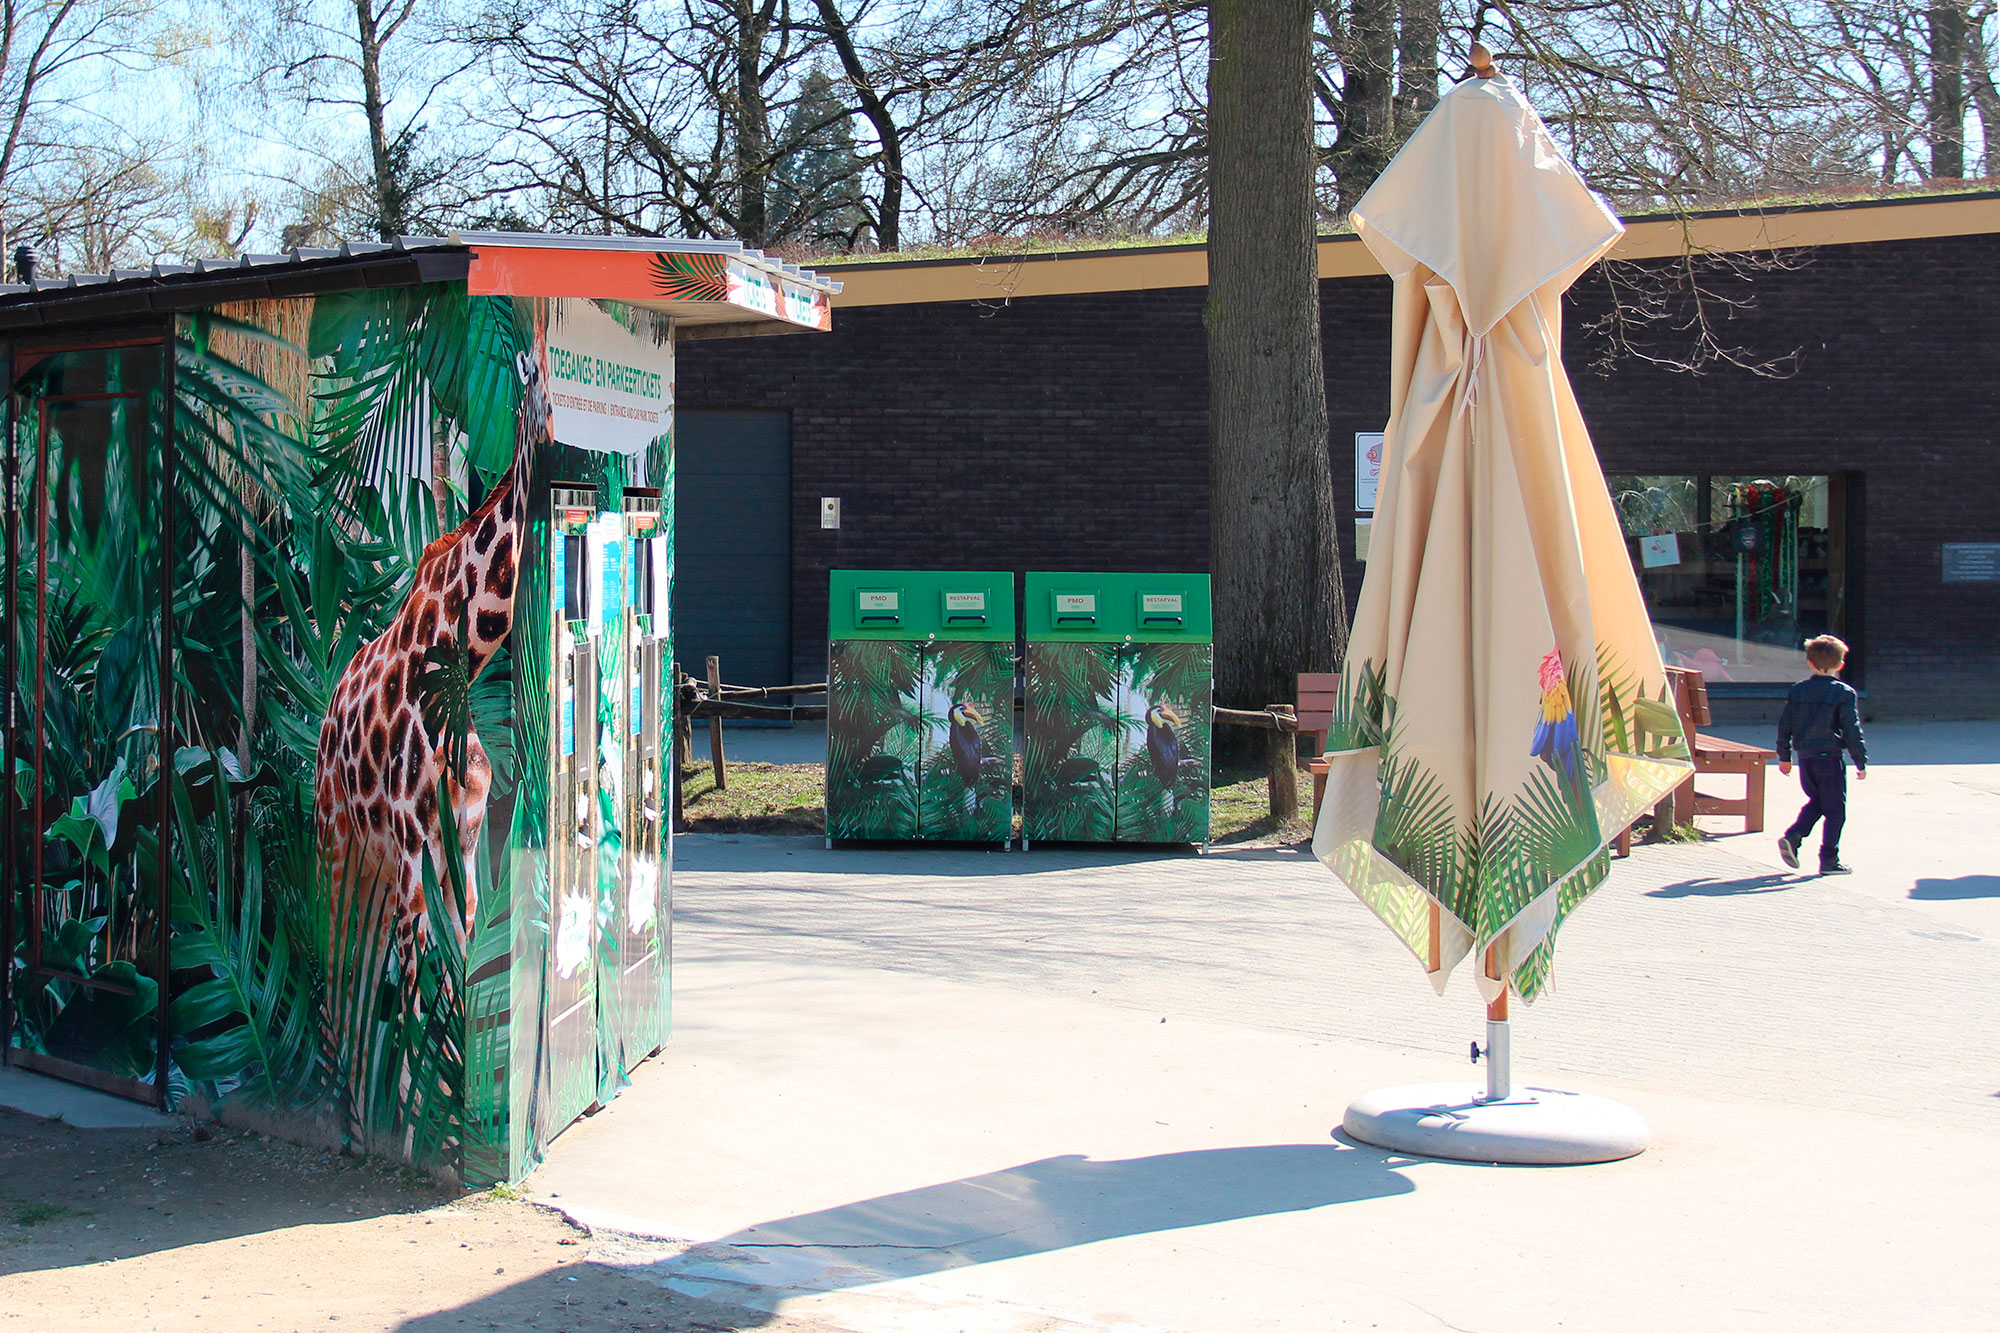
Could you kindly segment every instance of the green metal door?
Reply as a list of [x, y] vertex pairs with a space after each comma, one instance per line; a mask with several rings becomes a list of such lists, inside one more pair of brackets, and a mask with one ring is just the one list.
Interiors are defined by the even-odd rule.
[[1026, 584], [1027, 663], [1023, 830], [1024, 841], [1202, 843], [1208, 840], [1212, 709], [1212, 625], [1206, 575], [1030, 573]]
[[833, 571], [830, 578], [827, 840], [1005, 842], [1011, 838], [1012, 812], [1014, 640], [1015, 626], [1012, 576], [1006, 572]]

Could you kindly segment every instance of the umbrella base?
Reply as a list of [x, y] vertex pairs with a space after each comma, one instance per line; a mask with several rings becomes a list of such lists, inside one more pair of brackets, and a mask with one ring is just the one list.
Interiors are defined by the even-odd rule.
[[1642, 1153], [1649, 1144], [1649, 1129], [1643, 1116], [1619, 1103], [1592, 1095], [1518, 1086], [1505, 1101], [1485, 1101], [1482, 1087], [1467, 1082], [1396, 1086], [1365, 1095], [1349, 1105], [1342, 1126], [1347, 1135], [1359, 1141], [1406, 1154], [1486, 1163], [1564, 1165], [1614, 1161]]

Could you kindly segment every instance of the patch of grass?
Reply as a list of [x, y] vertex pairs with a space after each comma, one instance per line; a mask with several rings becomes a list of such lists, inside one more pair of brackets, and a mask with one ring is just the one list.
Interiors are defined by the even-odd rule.
[[67, 1217], [83, 1215], [80, 1211], [61, 1204], [32, 1202], [14, 1204], [9, 1211], [15, 1224], [24, 1227], [38, 1226]]
[[510, 1201], [519, 1201], [527, 1197], [522, 1191], [510, 1184], [503, 1182], [491, 1187], [487, 1192], [487, 1197], [497, 1200]]
[[1301, 767], [1298, 776], [1300, 812], [1280, 826], [1269, 814], [1268, 770], [1262, 763], [1252, 766], [1225, 765], [1215, 772], [1211, 797], [1211, 843], [1218, 845], [1290, 845], [1309, 840], [1312, 835], [1311, 814], [1311, 775]]
[[705, 764], [682, 770], [682, 831], [694, 832], [805, 835], [821, 835], [824, 830], [824, 766], [819, 764], [774, 764], [734, 763], [727, 765], [728, 791], [715, 790], [712, 769]]
[[[727, 766], [729, 791], [717, 791], [707, 764], [682, 770], [683, 831], [694, 832], [820, 836], [824, 830], [824, 766], [816, 764], [770, 764], [736, 763]], [[1302, 768], [1299, 775], [1301, 813], [1281, 826], [1269, 816], [1267, 772], [1261, 764], [1237, 767], [1225, 766], [1216, 773], [1211, 796], [1211, 842], [1220, 845], [1288, 845], [1311, 839], [1310, 811], [1311, 776]]]

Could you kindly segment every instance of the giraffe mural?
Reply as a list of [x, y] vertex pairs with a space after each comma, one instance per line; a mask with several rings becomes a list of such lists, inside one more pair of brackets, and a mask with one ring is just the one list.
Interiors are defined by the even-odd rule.
[[[531, 479], [536, 459], [552, 439], [543, 343], [516, 359], [523, 387], [512, 464], [464, 522], [423, 549], [405, 603], [382, 633], [359, 649], [336, 683], [319, 736], [314, 807], [317, 849], [329, 895], [328, 1016], [332, 1043], [346, 1073], [350, 1127], [359, 1123], [365, 1074], [358, 1056], [360, 1028], [376, 1018], [378, 983], [387, 980], [405, 1005], [418, 1003], [417, 960], [441, 922], [462, 946], [477, 911], [474, 854], [479, 844], [493, 772], [485, 749], [468, 720], [460, 742], [439, 710], [426, 710], [427, 673], [448, 670], [456, 653], [468, 686], [491, 660], [511, 631]], [[463, 912], [427, 901], [426, 885], [450, 901], [453, 884], [462, 884]]]
[[[159, 338], [12, 357], [12, 406], [31, 446], [25, 479], [48, 497], [48, 528], [0, 557], [0, 582], [43, 623], [62, 668], [14, 681], [36, 701], [34, 807], [6, 908], [32, 908], [27, 964], [9, 957], [7, 1045], [143, 1102], [229, 1113], [483, 1185], [521, 1177], [583, 1105], [612, 1095], [670, 1032], [670, 844], [656, 779], [671, 692], [672, 343], [681, 306], [711, 322], [818, 327], [777, 297], [795, 277], [772, 266], [761, 284], [656, 285], [656, 267], [729, 275], [754, 261], [525, 236], [296, 259], [295, 295], [260, 294], [176, 311]], [[589, 659], [590, 708], [573, 722], [595, 774], [592, 845], [557, 838], [564, 635]], [[588, 493], [583, 554], [557, 544], [551, 478]], [[567, 558], [588, 591], [584, 626], [565, 625]], [[563, 1007], [556, 983], [583, 978], [590, 1003]]]

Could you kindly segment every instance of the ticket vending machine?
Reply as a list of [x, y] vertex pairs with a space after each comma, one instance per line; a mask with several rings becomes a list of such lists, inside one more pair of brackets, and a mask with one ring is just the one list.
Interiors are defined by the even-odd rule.
[[554, 762], [549, 805], [550, 942], [547, 956], [548, 1042], [554, 1124], [568, 1124], [598, 1101], [597, 1035], [598, 849], [601, 834], [598, 789], [598, 661], [592, 593], [602, 582], [593, 569], [591, 527], [599, 506], [596, 488], [553, 484], [550, 547], [551, 569]]
[[671, 853], [664, 741], [667, 707], [663, 676], [668, 646], [670, 554], [662, 496], [657, 490], [626, 488], [622, 504], [628, 563], [626, 620], [624, 638], [626, 708], [623, 752], [624, 782], [622, 935], [618, 952], [625, 1043], [630, 1059], [642, 1059], [664, 1045], [669, 1025], [668, 954], [670, 945]]

